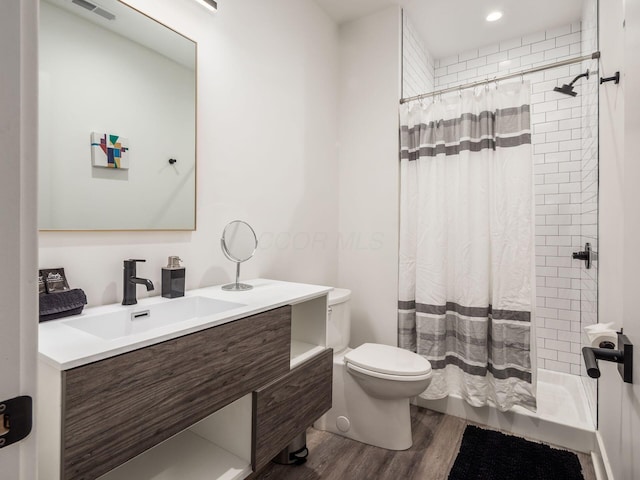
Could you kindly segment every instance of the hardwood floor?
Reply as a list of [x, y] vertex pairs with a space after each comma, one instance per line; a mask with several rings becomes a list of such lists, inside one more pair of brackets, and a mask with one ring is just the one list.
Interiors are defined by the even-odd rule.
[[[391, 451], [363, 444], [340, 436], [310, 428], [307, 433], [307, 446], [310, 452], [308, 460], [304, 465], [298, 466], [279, 465], [272, 463], [250, 478], [264, 480], [395, 480], [446, 480], [457, 455], [466, 425], [471, 423], [459, 418], [412, 406], [412, 426], [414, 445], [407, 451]], [[585, 480], [596, 480], [590, 455], [581, 453], [577, 453], [581, 463]]]

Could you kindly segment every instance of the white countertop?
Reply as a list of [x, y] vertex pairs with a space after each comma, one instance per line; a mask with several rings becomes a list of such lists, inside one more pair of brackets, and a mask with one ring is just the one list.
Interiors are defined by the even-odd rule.
[[250, 291], [223, 291], [219, 285], [186, 292], [185, 296], [199, 296], [244, 304], [243, 306], [212, 315], [191, 319], [139, 333], [110, 340], [106, 340], [70, 326], [66, 322], [94, 315], [119, 311], [136, 312], [150, 306], [174, 300], [157, 296], [139, 300], [137, 305], [125, 306], [118, 304], [88, 308], [81, 314], [62, 319], [45, 322], [39, 325], [39, 358], [59, 370], [66, 370], [209, 328], [223, 324], [282, 306], [298, 303], [325, 295], [333, 288], [330, 287], [295, 283], [264, 279], [245, 281], [255, 287]]

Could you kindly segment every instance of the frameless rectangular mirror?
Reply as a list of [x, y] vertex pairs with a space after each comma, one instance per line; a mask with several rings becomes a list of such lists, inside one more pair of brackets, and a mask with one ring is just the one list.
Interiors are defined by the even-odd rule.
[[39, 63], [39, 229], [44, 230], [194, 230], [196, 195], [196, 43], [117, 0], [42, 0], [40, 10]]

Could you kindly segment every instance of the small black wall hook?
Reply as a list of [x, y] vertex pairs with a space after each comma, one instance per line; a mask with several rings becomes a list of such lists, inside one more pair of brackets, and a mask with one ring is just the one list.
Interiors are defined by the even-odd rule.
[[606, 82], [614, 81], [616, 83], [614, 84], [619, 84], [620, 80], [620, 73], [621, 72], [617, 71], [614, 76], [608, 77], [601, 77], [600, 80], [600, 84], [602, 84]]
[[171, 158], [168, 160], [169, 164], [173, 165], [173, 164], [177, 163], [177, 160], [173, 158]]

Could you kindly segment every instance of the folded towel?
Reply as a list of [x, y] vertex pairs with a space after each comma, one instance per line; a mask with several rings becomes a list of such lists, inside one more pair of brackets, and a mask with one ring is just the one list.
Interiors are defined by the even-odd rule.
[[71, 290], [48, 294], [39, 294], [40, 322], [56, 319], [81, 313], [87, 301], [85, 293], [82, 289], [73, 289]]

